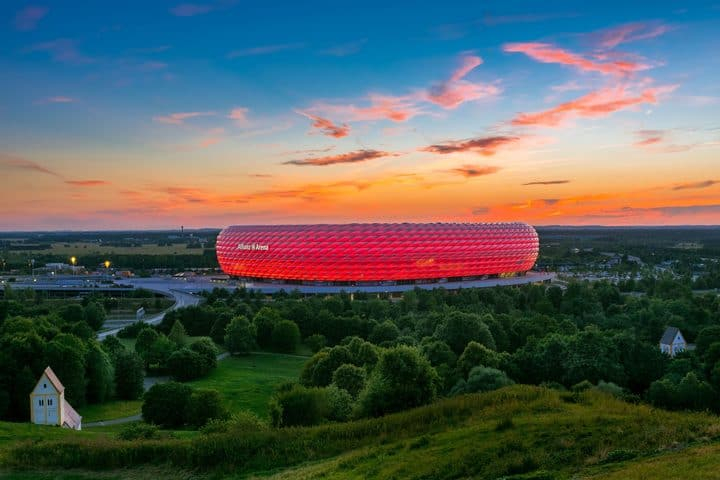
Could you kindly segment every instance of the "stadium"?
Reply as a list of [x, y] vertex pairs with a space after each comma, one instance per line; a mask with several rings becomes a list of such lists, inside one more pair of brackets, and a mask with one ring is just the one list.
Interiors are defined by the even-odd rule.
[[216, 247], [219, 264], [225, 273], [258, 287], [283, 286], [315, 293], [349, 290], [380, 291], [403, 291], [417, 287], [426, 288], [457, 288], [538, 282], [551, 279], [548, 275], [530, 271], [537, 259], [539, 246], [538, 235], [532, 226], [522, 223], [413, 223], [377, 224], [344, 224], [232, 226], [226, 228], [218, 235]]

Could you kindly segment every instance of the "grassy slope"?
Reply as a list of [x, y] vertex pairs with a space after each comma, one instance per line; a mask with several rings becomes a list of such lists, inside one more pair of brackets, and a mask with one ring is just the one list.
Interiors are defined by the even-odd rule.
[[141, 413], [142, 400], [132, 400], [128, 401], [120, 400], [116, 400], [98, 404], [92, 404], [81, 408], [77, 411], [83, 418], [84, 423], [128, 417]]
[[[117, 466], [134, 462], [137, 466], [129, 476], [140, 478], [147, 469], [162, 468], [165, 473], [217, 468], [213, 476], [292, 478], [494, 478], [543, 470], [554, 473], [538, 478], [551, 479], [588, 478], [608, 479], [658, 478], [645, 475], [646, 470], [661, 472], [666, 465], [671, 471], [683, 471], [683, 480], [714, 478], [706, 474], [720, 467], [720, 458], [704, 459], [702, 453], [719, 452], [720, 420], [715, 416], [696, 413], [671, 413], [642, 406], [630, 405], [596, 393], [585, 394], [579, 403], [567, 402], [556, 392], [525, 386], [515, 386], [494, 393], [449, 399], [430, 406], [383, 418], [338, 425], [291, 429], [251, 435], [236, 433], [168, 442], [118, 442], [74, 441], [68, 444], [51, 441], [16, 449], [15, 462], [34, 465], [37, 458], [46, 459], [48, 469], [59, 470], [58, 459], [62, 458], [65, 466], [75, 469], [94, 461], [106, 464], [104, 475], [118, 473]], [[637, 456], [631, 461], [610, 461], [619, 452]], [[688, 469], [672, 464], [680, 459]]]
[[296, 381], [307, 358], [299, 356], [279, 354], [261, 353], [255, 353], [247, 356], [231, 357], [218, 362], [218, 367], [206, 377], [189, 383], [192, 387], [215, 389], [222, 393], [231, 411], [249, 410], [266, 419], [268, 402], [276, 385], [285, 381]]

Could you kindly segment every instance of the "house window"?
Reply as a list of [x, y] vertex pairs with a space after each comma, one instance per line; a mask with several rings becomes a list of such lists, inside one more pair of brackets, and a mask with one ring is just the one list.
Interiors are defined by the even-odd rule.
[[47, 387], [47, 385], [45, 384], [43, 384], [43, 389], [46, 389]]
[[52, 406], [53, 402], [53, 400], [52, 399], [48, 399], [48, 406]]
[[39, 399], [39, 406], [43, 406], [43, 399]]

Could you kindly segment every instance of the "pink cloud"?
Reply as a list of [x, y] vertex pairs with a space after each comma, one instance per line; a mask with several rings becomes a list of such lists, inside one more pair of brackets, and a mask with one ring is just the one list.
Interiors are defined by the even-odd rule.
[[482, 176], [490, 175], [496, 173], [502, 169], [496, 166], [487, 166], [471, 165], [467, 164], [460, 167], [449, 170], [449, 173], [457, 174], [468, 178], [472, 178]]
[[654, 23], [637, 22], [622, 25], [590, 34], [594, 44], [603, 49], [611, 49], [623, 43], [627, 43], [640, 40], [654, 38], [663, 34], [671, 30], [668, 25]]
[[289, 43], [285, 44], [267, 45], [231, 51], [227, 56], [229, 58], [236, 58], [250, 56], [265, 55], [290, 50], [302, 49], [305, 45], [302, 43]]
[[59, 177], [61, 177], [61, 175], [54, 171], [47, 168], [36, 162], [22, 158], [0, 153], [0, 165], [8, 168], [25, 170], [37, 172]]
[[661, 130], [641, 130], [636, 132], [636, 134], [640, 139], [634, 143], [634, 146], [641, 147], [646, 147], [662, 143], [664, 140], [665, 133]]
[[422, 151], [439, 154], [446, 154], [468, 152], [478, 153], [485, 156], [491, 156], [497, 153], [499, 149], [505, 146], [515, 144], [522, 139], [516, 136], [491, 136], [489, 137], [481, 137], [467, 140], [446, 142], [441, 144], [436, 144], [420, 149]]
[[52, 41], [44, 42], [33, 45], [24, 50], [25, 53], [38, 52], [47, 52], [54, 61], [70, 64], [84, 64], [93, 62], [93, 60], [78, 51], [75, 40], [65, 39], [57, 39]]
[[68, 180], [64, 183], [74, 186], [83, 187], [92, 187], [110, 185], [110, 182], [102, 180]]
[[325, 118], [301, 111], [297, 111], [297, 113], [304, 116], [312, 121], [312, 127], [320, 130], [322, 134], [328, 136], [336, 138], [341, 138], [349, 135], [350, 128], [347, 124], [337, 125]]
[[533, 59], [543, 63], [556, 63], [571, 66], [585, 72], [598, 72], [606, 75], [625, 76], [635, 72], [648, 69], [651, 66], [634, 61], [621, 59], [604, 62], [599, 62], [591, 60], [582, 56], [547, 43], [530, 42], [526, 43], [510, 43], [503, 45], [503, 51], [513, 53], [523, 53]]
[[15, 28], [20, 31], [27, 31], [34, 30], [41, 19], [46, 16], [49, 10], [45, 7], [33, 6], [28, 6], [18, 12], [15, 18]]
[[517, 126], [539, 126], [554, 127], [558, 126], [568, 119], [575, 117], [582, 117], [589, 118], [606, 116], [612, 113], [630, 108], [643, 104], [656, 104], [661, 94], [672, 92], [678, 85], [670, 85], [658, 87], [647, 88], [636, 94], [630, 93], [626, 87], [605, 88], [591, 92], [581, 97], [544, 111], [531, 113], [521, 113], [514, 118], [511, 123]]
[[350, 121], [355, 121], [390, 120], [396, 122], [403, 122], [423, 112], [416, 104], [415, 99], [411, 96], [399, 96], [401, 97], [373, 94], [367, 96], [370, 104], [367, 106], [357, 106], [353, 104], [345, 105], [339, 105], [323, 103], [319, 103], [309, 109], [314, 112], [321, 112], [329, 116], [338, 117]]
[[249, 112], [249, 108], [237, 107], [232, 109], [228, 117], [234, 121], [239, 124], [248, 124], [247, 113]]
[[178, 112], [163, 116], [159, 116], [153, 117], [153, 120], [160, 123], [179, 125], [183, 124], [185, 120], [192, 118], [203, 116], [210, 116], [216, 114], [213, 112]]
[[448, 80], [432, 87], [428, 91], [425, 96], [425, 100], [448, 109], [453, 109], [465, 102], [496, 95], [499, 93], [499, 89], [493, 85], [475, 83], [464, 80], [464, 77], [475, 68], [483, 63], [482, 58], [472, 55], [467, 55], [462, 58], [461, 65], [453, 72]]
[[283, 162], [287, 164], [305, 166], [325, 166], [338, 164], [364, 162], [365, 161], [396, 155], [392, 153], [381, 151], [366, 149], [356, 151], [347, 153], [322, 157], [317, 157], [294, 160]]

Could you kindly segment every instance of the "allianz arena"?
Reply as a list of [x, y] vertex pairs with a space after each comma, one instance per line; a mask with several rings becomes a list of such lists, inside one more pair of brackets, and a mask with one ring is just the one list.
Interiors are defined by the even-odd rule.
[[[232, 226], [225, 228], [218, 236], [216, 246], [219, 264], [226, 274], [249, 281], [277, 284], [326, 286], [423, 285], [434, 283], [471, 282], [524, 277], [537, 261], [539, 242], [535, 228], [523, 223], [399, 223], [395, 224], [343, 224]], [[543, 277], [509, 284], [549, 280]], [[490, 281], [487, 286], [502, 284]]]

